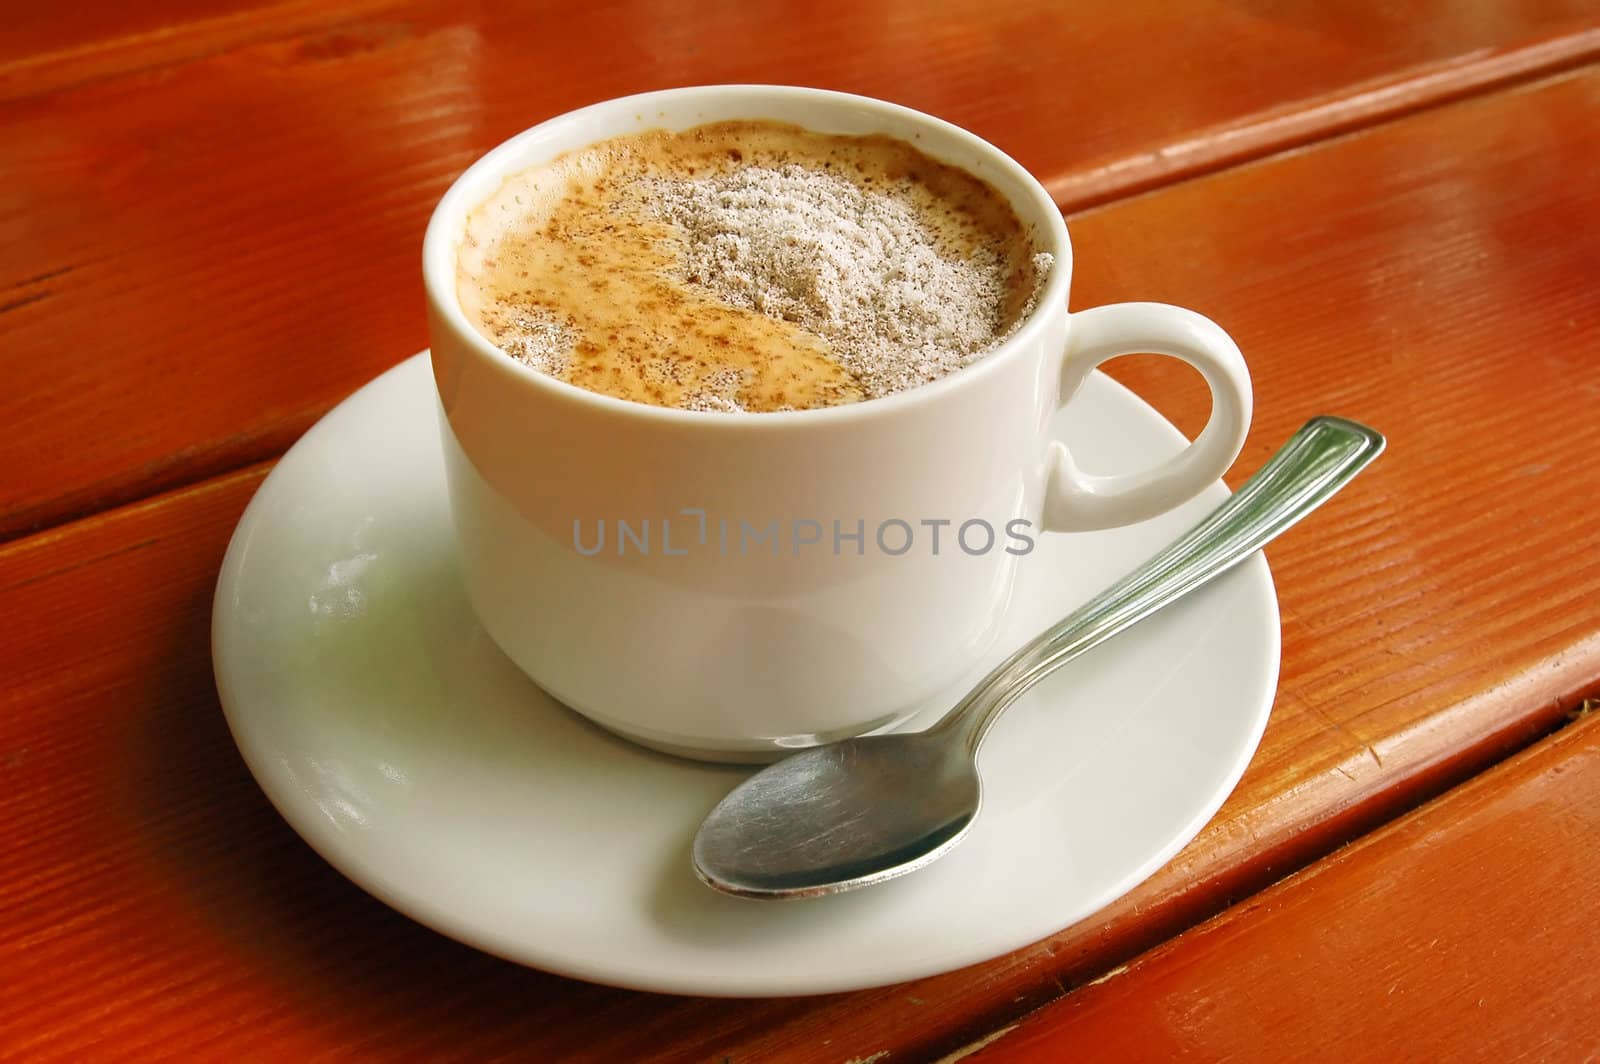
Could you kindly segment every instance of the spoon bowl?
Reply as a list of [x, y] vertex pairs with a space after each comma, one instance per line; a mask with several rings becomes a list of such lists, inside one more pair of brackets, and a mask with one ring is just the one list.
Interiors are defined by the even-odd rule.
[[[789, 757], [756, 774], [729, 794], [700, 826], [692, 855], [701, 878], [720, 891], [747, 897], [804, 897], [882, 882], [924, 866], [955, 846], [974, 823], [981, 801], [981, 779], [963, 750], [932, 731], [860, 737], [822, 745]], [[750, 844], [783, 837], [783, 845]]]
[[973, 826], [982, 804], [976, 753], [993, 722], [1018, 696], [1057, 668], [1234, 567], [1331, 497], [1380, 454], [1386, 441], [1375, 430], [1346, 419], [1320, 416], [1307, 423], [1232, 497], [1168, 547], [1004, 660], [946, 715], [926, 731], [861, 737], [811, 748], [759, 771], [729, 793], [703, 821], [693, 844], [693, 864], [702, 881], [727, 894], [766, 899], [813, 897], [872, 885], [912, 872], [951, 850]]

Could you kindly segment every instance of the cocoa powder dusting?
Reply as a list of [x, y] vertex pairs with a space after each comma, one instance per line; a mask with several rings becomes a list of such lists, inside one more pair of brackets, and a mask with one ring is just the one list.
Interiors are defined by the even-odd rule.
[[696, 410], [759, 411], [821, 407], [885, 396], [952, 373], [995, 347], [1027, 316], [1053, 262], [1034, 245], [1004, 198], [987, 184], [891, 138], [830, 136], [778, 123], [731, 121], [677, 133], [654, 131], [608, 141], [510, 178], [496, 196], [471, 214], [459, 253], [458, 293], [472, 324], [514, 358], [573, 384], [626, 399]]

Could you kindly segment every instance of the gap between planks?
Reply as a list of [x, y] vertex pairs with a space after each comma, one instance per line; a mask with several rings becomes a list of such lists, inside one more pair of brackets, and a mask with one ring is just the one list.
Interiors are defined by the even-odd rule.
[[1022, 1026], [1035, 1015], [1049, 1010], [1078, 990], [1109, 982], [1127, 973], [1140, 958], [1234, 909], [1252, 906], [1264, 892], [1304, 874], [1334, 854], [1447, 797], [1452, 792], [1562, 733], [1569, 727], [1600, 712], [1600, 676], [1594, 676], [1577, 691], [1557, 699], [1557, 711], [1549, 724], [1493, 755], [1464, 767], [1465, 771], [1451, 774], [1409, 802], [1385, 811], [1373, 820], [1352, 825], [1352, 831], [1336, 833], [1326, 844], [1293, 860], [1266, 870], [1238, 892], [1191, 916], [1163, 938], [1107, 958], [1103, 969], [1064, 988], [1063, 992], [1040, 1002], [1019, 1015], [1006, 1015], [999, 1027], [972, 1038], [940, 1058], [937, 1064], [952, 1064], [976, 1053]]

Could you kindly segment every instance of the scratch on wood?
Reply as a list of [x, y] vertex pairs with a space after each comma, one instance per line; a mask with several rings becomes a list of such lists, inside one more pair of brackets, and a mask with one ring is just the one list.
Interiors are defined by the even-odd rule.
[[16, 282], [12, 287], [21, 288], [42, 283], [65, 275], [78, 268], [75, 264], [62, 267], [29, 277]]
[[1305, 707], [1322, 719], [1331, 729], [1344, 735], [1359, 744], [1380, 770], [1384, 767], [1381, 757], [1372, 744], [1361, 737], [1345, 724], [1335, 719], [1314, 702], [1306, 698], [1302, 703]]
[[[73, 571], [104, 562], [110, 559], [142, 550], [160, 542], [160, 537], [145, 537], [131, 543], [121, 544], [110, 550], [85, 557], [78, 558], [73, 561], [10, 583], [0, 585], [0, 589], [9, 594], [37, 583], [58, 578]], [[37, 547], [36, 543], [30, 539], [18, 542], [27, 547]]]
[[939, 1059], [935, 1064], [953, 1064], [979, 1051], [1015, 1030], [1021, 1024], [1013, 1023]]
[[1095, 986], [1108, 981], [1128, 971], [1129, 965], [1123, 964], [1108, 971], [1087, 983], [1083, 984], [1083, 988]]
[[890, 1055], [890, 1050], [882, 1050], [865, 1057], [853, 1057], [843, 1063], [845, 1064], [874, 1064]]
[[42, 301], [53, 293], [46, 291], [0, 304], [0, 314]]
[[[70, 264], [16, 281], [8, 286], [8, 292], [18, 292], [39, 286], [77, 270], [77, 265]], [[0, 304], [0, 314], [40, 302], [56, 294], [53, 289], [46, 289], [9, 299]]]

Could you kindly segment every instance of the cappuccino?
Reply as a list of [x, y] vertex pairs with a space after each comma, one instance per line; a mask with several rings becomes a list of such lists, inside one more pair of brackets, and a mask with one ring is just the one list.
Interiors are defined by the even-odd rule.
[[1027, 317], [1052, 265], [1001, 193], [980, 179], [888, 136], [835, 136], [772, 121], [733, 121], [676, 132], [655, 130], [607, 140], [513, 175], [468, 217], [457, 255], [457, 298], [475, 329], [514, 359], [568, 383], [616, 398], [692, 410], [769, 412], [833, 406], [886, 396], [951, 374], [993, 349]]

